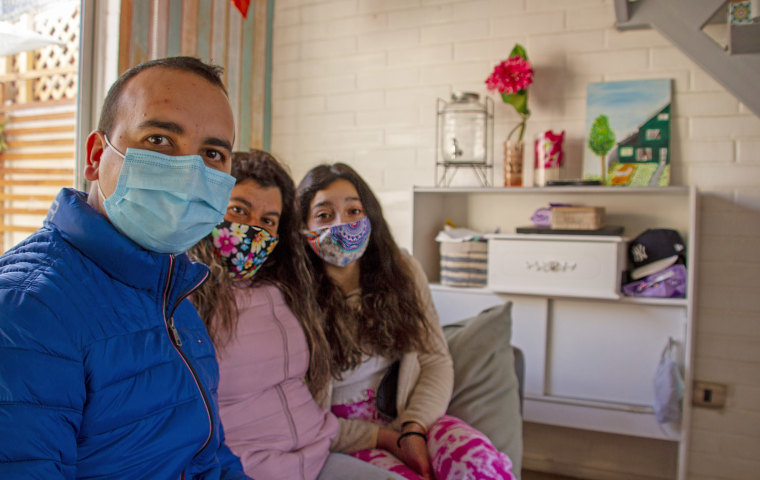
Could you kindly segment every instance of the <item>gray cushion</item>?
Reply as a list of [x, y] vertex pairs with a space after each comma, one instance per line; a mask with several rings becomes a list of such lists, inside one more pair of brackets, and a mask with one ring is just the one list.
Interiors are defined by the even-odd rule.
[[522, 419], [520, 413], [518, 382], [514, 366], [514, 355], [511, 343], [511, 301], [483, 311], [476, 316], [443, 327], [454, 363], [454, 386], [452, 399], [447, 413], [463, 420], [489, 437], [495, 447], [509, 456], [513, 464], [513, 470], [519, 477], [522, 454]]

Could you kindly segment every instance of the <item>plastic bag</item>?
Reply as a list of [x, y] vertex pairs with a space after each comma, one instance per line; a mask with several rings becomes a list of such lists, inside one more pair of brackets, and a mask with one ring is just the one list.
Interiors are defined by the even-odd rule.
[[671, 337], [661, 355], [660, 361], [654, 379], [655, 400], [653, 405], [656, 419], [660, 423], [666, 423], [679, 421], [681, 417], [681, 403], [683, 395], [684, 386], [684, 382], [680, 367], [677, 360], [676, 343]]
[[642, 279], [623, 285], [623, 293], [628, 296], [668, 298], [684, 298], [686, 293], [687, 277], [686, 267], [681, 264], [677, 264], [664, 269], [659, 272], [650, 275]]

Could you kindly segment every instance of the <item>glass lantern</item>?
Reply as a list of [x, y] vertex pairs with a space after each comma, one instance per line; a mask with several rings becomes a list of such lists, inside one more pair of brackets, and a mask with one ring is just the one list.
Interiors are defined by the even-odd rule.
[[447, 102], [439, 98], [437, 102], [436, 149], [436, 186], [448, 186], [459, 168], [472, 168], [482, 186], [493, 185], [493, 134], [494, 102], [489, 96], [484, 103], [480, 102], [479, 94], [472, 92], [454, 92], [451, 96], [451, 101]]

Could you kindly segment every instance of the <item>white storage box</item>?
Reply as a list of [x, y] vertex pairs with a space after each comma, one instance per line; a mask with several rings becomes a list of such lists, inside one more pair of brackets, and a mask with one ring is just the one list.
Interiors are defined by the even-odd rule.
[[621, 275], [625, 264], [626, 252], [625, 241], [622, 237], [598, 235], [555, 235], [496, 234], [489, 235], [488, 274], [488, 287], [496, 292], [603, 298], [620, 298]]

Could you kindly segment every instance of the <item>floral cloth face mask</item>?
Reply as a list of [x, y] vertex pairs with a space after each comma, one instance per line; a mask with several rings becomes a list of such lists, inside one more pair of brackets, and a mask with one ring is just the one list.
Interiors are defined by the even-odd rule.
[[211, 232], [214, 248], [233, 280], [243, 280], [252, 278], [274, 249], [278, 242], [278, 238], [272, 235], [261, 227], [236, 223], [223, 220]]
[[304, 232], [308, 242], [314, 252], [325, 261], [331, 264], [342, 267], [359, 259], [367, 248], [371, 232], [371, 226], [368, 216], [358, 220], [359, 221], [308, 230]]

